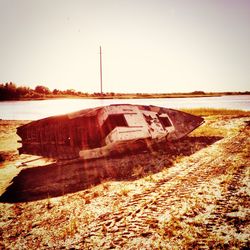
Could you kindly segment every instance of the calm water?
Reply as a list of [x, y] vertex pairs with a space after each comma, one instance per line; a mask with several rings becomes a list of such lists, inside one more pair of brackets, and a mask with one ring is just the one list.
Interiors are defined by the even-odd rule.
[[8, 101], [0, 102], [0, 119], [23, 120], [33, 120], [43, 118], [49, 116], [62, 114], [79, 110], [89, 108], [112, 104], [130, 104], [153, 105], [177, 109], [180, 108], [198, 108], [202, 107], [215, 108], [238, 109], [246, 110], [250, 110], [250, 95], [243, 96], [231, 96], [213, 97], [191, 98], [171, 98], [149, 99], [110, 99], [106, 100], [92, 99], [64, 99], [50, 100], [28, 101]]

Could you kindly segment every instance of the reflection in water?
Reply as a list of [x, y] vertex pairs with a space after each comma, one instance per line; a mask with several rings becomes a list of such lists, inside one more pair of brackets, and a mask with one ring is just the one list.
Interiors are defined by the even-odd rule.
[[187, 137], [183, 139], [172, 143], [157, 145], [148, 151], [138, 152], [132, 152], [127, 155], [121, 155], [116, 157], [99, 159], [88, 161], [79, 161], [66, 164], [60, 163], [37, 167], [24, 169], [12, 180], [12, 184], [8, 187], [6, 191], [0, 198], [0, 202], [23, 202], [42, 199], [59, 196], [69, 193], [71, 193], [86, 189], [94, 185], [97, 185], [106, 180], [134, 180], [149, 174], [159, 172], [164, 168], [172, 166], [177, 157], [184, 156], [188, 156], [203, 148], [208, 146], [221, 139], [221, 137]]

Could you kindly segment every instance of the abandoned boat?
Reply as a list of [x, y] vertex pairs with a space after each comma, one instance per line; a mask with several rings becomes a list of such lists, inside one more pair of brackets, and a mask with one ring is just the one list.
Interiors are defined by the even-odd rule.
[[98, 158], [139, 148], [143, 145], [149, 147], [153, 144], [164, 141], [171, 141], [180, 139], [192, 131], [203, 123], [203, 118], [196, 116], [177, 110], [153, 106], [148, 106], [124, 104], [113, 105], [87, 109], [64, 115], [50, 117], [28, 123], [17, 128], [17, 133], [21, 138], [22, 147], [18, 149], [20, 154], [27, 154], [38, 155], [60, 159], [73, 159], [77, 158], [88, 159]]

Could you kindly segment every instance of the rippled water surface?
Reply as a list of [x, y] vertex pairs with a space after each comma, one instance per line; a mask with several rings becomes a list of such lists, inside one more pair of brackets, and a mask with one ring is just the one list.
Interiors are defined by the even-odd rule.
[[239, 109], [246, 110], [250, 110], [250, 95], [243, 95], [239, 96], [235, 95], [235, 96], [208, 97], [194, 98], [170, 98], [148, 99], [58, 99], [48, 100], [26, 101], [8, 101], [0, 102], [0, 119], [27, 120], [34, 120], [54, 115], [58, 115], [83, 109], [112, 104], [129, 104], [152, 105], [171, 108], [177, 109], [182, 108], [199, 108], [203, 107], [214, 108]]

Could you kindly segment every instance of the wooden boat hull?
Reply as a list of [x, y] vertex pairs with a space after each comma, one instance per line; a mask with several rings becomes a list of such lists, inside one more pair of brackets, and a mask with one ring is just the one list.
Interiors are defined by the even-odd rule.
[[113, 105], [83, 110], [65, 115], [49, 117], [29, 123], [16, 129], [17, 133], [21, 138], [22, 147], [19, 149], [19, 153], [38, 155], [60, 159], [73, 159], [77, 158], [90, 159], [103, 157], [118, 153], [123, 153], [129, 150], [135, 150], [141, 147], [149, 147], [153, 144], [164, 141], [172, 141], [180, 139], [192, 131], [204, 122], [203, 118], [176, 110], [154, 106], [121, 104], [122, 105]]

